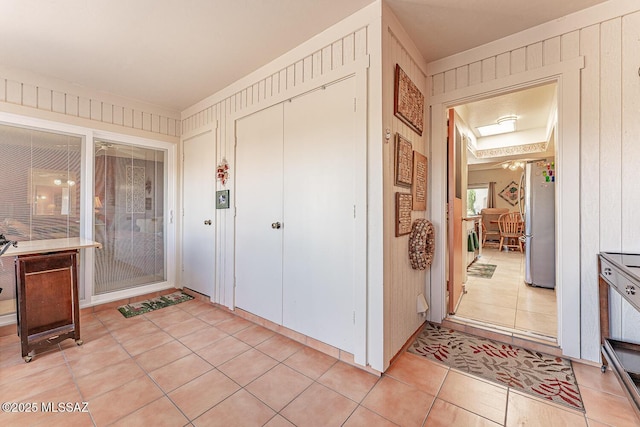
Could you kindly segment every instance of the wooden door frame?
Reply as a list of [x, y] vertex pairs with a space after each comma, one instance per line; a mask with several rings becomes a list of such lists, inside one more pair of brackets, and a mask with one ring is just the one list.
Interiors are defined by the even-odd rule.
[[[448, 273], [447, 288], [447, 299], [448, 297], [447, 310], [448, 314], [454, 314], [459, 299], [456, 294], [456, 283], [458, 279], [462, 280], [462, 264], [462, 255], [458, 252], [462, 245], [461, 234], [462, 220], [458, 221], [458, 217], [457, 212], [461, 211], [461, 206], [459, 207], [457, 202], [455, 181], [456, 179], [456, 143], [461, 143], [461, 141], [456, 141], [455, 122], [455, 110], [449, 107], [447, 117], [447, 207], [448, 211], [447, 220]], [[464, 286], [461, 282], [460, 286]]]

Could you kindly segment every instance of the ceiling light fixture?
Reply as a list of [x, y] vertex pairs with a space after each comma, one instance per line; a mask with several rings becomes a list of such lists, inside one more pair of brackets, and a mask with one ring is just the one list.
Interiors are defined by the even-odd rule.
[[480, 126], [476, 128], [481, 137], [489, 136], [511, 132], [516, 131], [516, 122], [518, 118], [516, 115], [507, 115], [497, 119], [496, 123], [484, 126]]
[[508, 169], [512, 171], [516, 171], [519, 167], [523, 169], [525, 163], [521, 161], [509, 161], [511, 162], [506, 162], [501, 165], [503, 169]]

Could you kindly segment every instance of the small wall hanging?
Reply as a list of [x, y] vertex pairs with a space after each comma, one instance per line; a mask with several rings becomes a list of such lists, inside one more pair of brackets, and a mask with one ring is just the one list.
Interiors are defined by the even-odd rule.
[[394, 98], [394, 113], [398, 118], [404, 122], [413, 130], [422, 137], [424, 118], [424, 96], [417, 87], [410, 79], [406, 73], [400, 68], [399, 64], [396, 64], [395, 75]]
[[513, 181], [511, 181], [499, 194], [500, 197], [507, 201], [510, 205], [515, 206], [519, 201], [519, 193], [520, 193], [518, 185]]
[[228, 178], [228, 173], [229, 167], [228, 163], [224, 157], [218, 164], [217, 166], [216, 177], [218, 181], [220, 181], [223, 186], [225, 185]]
[[411, 229], [412, 194], [406, 193], [402, 193], [396, 192], [396, 237], [410, 233]]
[[396, 135], [395, 160], [395, 185], [410, 187], [412, 183], [413, 159], [413, 151], [411, 142], [404, 138], [398, 133]]
[[435, 247], [435, 238], [433, 225], [427, 219], [417, 219], [413, 225], [409, 239], [409, 258], [412, 269], [424, 270], [432, 264]]
[[413, 159], [413, 186], [412, 190], [413, 196], [413, 210], [420, 211], [426, 211], [427, 193], [428, 161], [426, 157], [414, 150]]

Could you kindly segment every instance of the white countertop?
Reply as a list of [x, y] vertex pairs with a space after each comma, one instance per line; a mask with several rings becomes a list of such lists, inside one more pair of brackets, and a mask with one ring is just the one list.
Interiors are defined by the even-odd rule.
[[85, 248], [99, 248], [103, 247], [100, 243], [90, 240], [77, 237], [75, 238], [49, 239], [45, 240], [22, 241], [18, 243], [17, 249], [12, 246], [2, 255], [3, 257], [52, 252]]

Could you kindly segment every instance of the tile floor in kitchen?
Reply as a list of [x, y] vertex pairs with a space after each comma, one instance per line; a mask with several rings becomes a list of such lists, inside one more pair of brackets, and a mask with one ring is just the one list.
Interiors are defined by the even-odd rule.
[[551, 289], [528, 286], [524, 280], [524, 254], [518, 251], [502, 251], [488, 246], [482, 249], [482, 255], [475, 263], [497, 265], [496, 270], [491, 278], [468, 276], [465, 288], [467, 292], [463, 295], [457, 308], [456, 317], [472, 320], [480, 324], [491, 325], [521, 333], [530, 333], [555, 343], [557, 335], [557, 308], [555, 290]]

